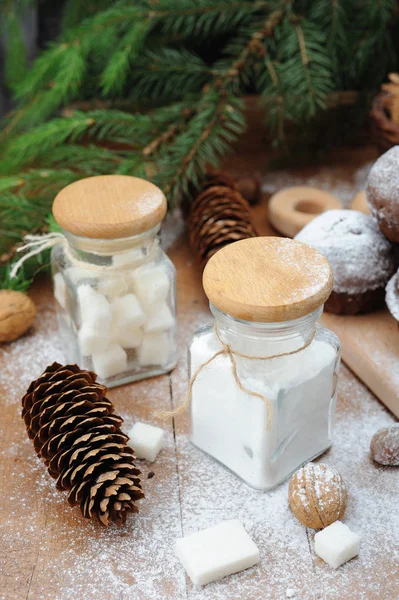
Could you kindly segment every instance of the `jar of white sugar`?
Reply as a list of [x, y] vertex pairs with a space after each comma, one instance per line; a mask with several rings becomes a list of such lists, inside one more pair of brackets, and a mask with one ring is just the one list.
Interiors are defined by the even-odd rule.
[[210, 259], [204, 271], [203, 281], [215, 322], [197, 331], [190, 344], [191, 438], [193, 443], [228, 467], [252, 487], [264, 490], [272, 488], [288, 477], [299, 467], [324, 452], [331, 444], [340, 353], [340, 342], [332, 332], [318, 324], [326, 300], [332, 290], [332, 273], [328, 262], [320, 253], [309, 246], [289, 239], [267, 237], [242, 240], [225, 247]]
[[65, 236], [65, 242], [54, 247], [52, 253], [52, 267], [60, 335], [68, 362], [77, 362], [81, 368], [95, 370], [100, 380], [110, 387], [167, 372], [176, 364], [176, 337], [175, 296], [176, 272], [172, 263], [160, 247], [158, 234], [167, 206], [165, 197], [159, 188], [147, 181], [128, 176], [106, 175], [79, 180], [63, 189], [54, 200], [53, 213]]

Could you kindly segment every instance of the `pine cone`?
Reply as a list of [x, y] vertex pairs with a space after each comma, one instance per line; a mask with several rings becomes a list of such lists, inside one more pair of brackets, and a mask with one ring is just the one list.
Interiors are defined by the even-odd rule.
[[56, 489], [69, 491], [68, 501], [71, 506], [79, 504], [84, 518], [95, 518], [106, 527], [111, 521], [119, 525], [124, 524], [129, 512], [138, 513], [136, 501], [144, 497], [140, 481], [140, 471], [134, 463], [135, 458], [133, 450], [126, 444], [129, 438], [119, 429], [124, 419], [113, 414], [114, 408], [112, 402], [105, 397], [107, 387], [96, 383], [96, 373], [82, 370], [76, 365], [63, 366], [55, 362], [35, 381], [31, 383], [22, 401], [22, 415], [38, 456], [42, 458], [51, 476], [57, 479]]
[[257, 236], [253, 224], [249, 205], [238, 191], [233, 179], [228, 174], [220, 172], [210, 172], [206, 178], [197, 196], [192, 205], [187, 224], [189, 232], [190, 244], [203, 268], [207, 262], [221, 247], [238, 240]]

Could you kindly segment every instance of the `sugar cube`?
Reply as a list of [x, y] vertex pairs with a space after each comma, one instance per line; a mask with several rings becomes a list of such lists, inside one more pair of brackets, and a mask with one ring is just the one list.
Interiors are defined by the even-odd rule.
[[152, 305], [164, 301], [168, 295], [169, 289], [169, 281], [167, 273], [164, 267], [160, 266], [151, 266], [145, 265], [133, 271], [131, 278], [133, 289], [143, 306]]
[[358, 534], [352, 532], [348, 526], [339, 521], [336, 521], [315, 535], [314, 541], [316, 554], [326, 562], [331, 567], [336, 569], [340, 566], [354, 557], [358, 555], [359, 551], [360, 538]]
[[65, 280], [61, 273], [56, 273], [53, 278], [54, 288], [54, 295], [57, 301], [61, 307], [66, 308], [67, 302], [67, 288]]
[[65, 269], [65, 276], [74, 286], [86, 283], [86, 285], [89, 281], [94, 282], [95, 280], [95, 275], [93, 271], [77, 266], [72, 266]]
[[106, 297], [111, 299], [122, 295], [128, 293], [128, 284], [124, 275], [118, 273], [116, 274], [107, 274], [99, 278], [97, 285], [97, 290], [101, 293], [105, 295]]
[[89, 326], [93, 329], [97, 329], [103, 332], [109, 329], [112, 317], [111, 307], [105, 296], [96, 291], [89, 284], [84, 284], [79, 287], [77, 293], [81, 316], [81, 323]]
[[164, 431], [160, 428], [140, 422], [136, 422], [128, 434], [130, 438], [130, 444], [134, 450], [137, 457], [139, 458], [143, 458], [151, 462], [153, 462], [163, 446]]
[[138, 328], [144, 324], [146, 320], [146, 317], [135, 294], [130, 293], [115, 299], [111, 302], [113, 322], [111, 326], [119, 328], [128, 326]]
[[227, 520], [217, 525], [179, 539], [176, 544], [176, 553], [194, 585], [204, 585], [253, 566], [259, 561], [259, 550], [242, 525], [239, 520]]
[[109, 344], [109, 337], [101, 333], [101, 330], [91, 328], [90, 325], [83, 324], [79, 331], [78, 336], [79, 347], [81, 352], [83, 356], [89, 356], [95, 353], [100, 353], [106, 350]]
[[142, 340], [143, 336], [143, 330], [134, 326], [128, 325], [123, 326], [119, 327], [116, 326], [112, 328], [112, 337], [114, 341], [120, 344], [123, 348], [132, 349], [137, 348], [140, 344]]
[[144, 337], [138, 350], [138, 356], [140, 366], [159, 365], [164, 365], [167, 363], [170, 353], [170, 347], [167, 333], [148, 333], [143, 336]]
[[93, 353], [92, 358], [94, 371], [102, 378], [105, 379], [126, 371], [127, 367], [127, 354], [119, 344], [111, 343], [105, 351]]
[[149, 310], [145, 310], [147, 317], [147, 321], [144, 326], [144, 331], [151, 333], [163, 331], [170, 329], [175, 324], [174, 318], [170, 309], [164, 301], [162, 304], [152, 305]]
[[116, 254], [112, 256], [112, 262], [113, 266], [120, 267], [134, 263], [143, 258], [143, 252], [141, 248], [136, 248], [134, 249], [120, 254]]

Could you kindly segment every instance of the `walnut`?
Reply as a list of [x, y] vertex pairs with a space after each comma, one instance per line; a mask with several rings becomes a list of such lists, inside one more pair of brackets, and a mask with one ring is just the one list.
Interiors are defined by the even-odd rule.
[[8, 290], [0, 290], [0, 342], [9, 342], [18, 338], [24, 334], [32, 324], [36, 315], [36, 307], [30, 298], [24, 294], [20, 292]]
[[289, 502], [291, 510], [300, 522], [306, 526], [315, 529], [321, 529], [342, 518], [345, 511], [347, 500], [347, 492], [341, 476], [336, 469], [322, 463], [308, 463], [292, 476], [289, 486]]
[[370, 446], [370, 450], [373, 460], [382, 465], [391, 466], [399, 466], [399, 424], [395, 424], [390, 427], [382, 428], [373, 435]]

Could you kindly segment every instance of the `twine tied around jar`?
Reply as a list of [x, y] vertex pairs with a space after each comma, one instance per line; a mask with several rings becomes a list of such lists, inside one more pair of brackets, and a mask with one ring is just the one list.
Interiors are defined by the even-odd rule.
[[[62, 245], [72, 265], [79, 262], [84, 263], [84, 268], [90, 271], [103, 271], [108, 270], [111, 266], [92, 264], [84, 260], [79, 260], [70, 252], [70, 245], [65, 235], [59, 232], [54, 232], [45, 234], [29, 234], [24, 237], [24, 244], [17, 249], [18, 253], [28, 251], [21, 258], [12, 265], [10, 272], [10, 278], [13, 279], [16, 277], [19, 270], [28, 259], [39, 254], [45, 250], [50, 249], [57, 245]], [[159, 242], [155, 238], [147, 256], [133, 261], [135, 267], [139, 266], [147, 261], [150, 254], [156, 252]], [[125, 266], [117, 267], [111, 265], [113, 269], [120, 270]]]
[[29, 234], [24, 237], [25, 244], [16, 249], [18, 253], [29, 250], [28, 252], [12, 265], [10, 272], [10, 278], [13, 279], [16, 277], [19, 270], [28, 259], [39, 254], [45, 250], [53, 247], [58, 244], [60, 244], [66, 247], [67, 245], [67, 241], [65, 237], [62, 233], [55, 232], [51, 233], [38, 235]]
[[197, 378], [203, 369], [215, 360], [218, 356], [225, 355], [229, 357], [232, 369], [233, 376], [235, 383], [239, 390], [247, 394], [260, 399], [267, 405], [267, 429], [269, 432], [271, 426], [272, 406], [271, 401], [265, 396], [259, 393], [246, 388], [241, 382], [238, 376], [237, 370], [236, 357], [252, 360], [264, 361], [272, 359], [296, 354], [307, 348], [314, 340], [316, 333], [316, 328], [310, 339], [301, 347], [291, 351], [267, 356], [254, 356], [245, 354], [231, 349], [230, 345], [224, 342], [221, 338], [216, 323], [213, 328], [216, 336], [223, 348], [218, 351], [198, 367], [190, 379], [187, 392], [184, 401], [179, 407], [172, 411], [158, 413], [158, 416], [165, 419], [177, 416], [189, 407], [194, 384]]

